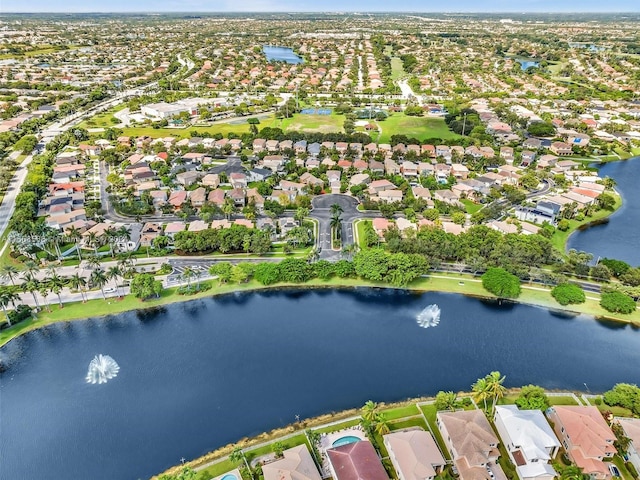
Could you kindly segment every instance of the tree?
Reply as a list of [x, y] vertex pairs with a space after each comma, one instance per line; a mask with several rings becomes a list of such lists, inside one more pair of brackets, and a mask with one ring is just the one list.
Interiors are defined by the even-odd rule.
[[2, 308], [6, 318], [8, 324], [11, 326], [10, 318], [6, 308], [10, 304], [8, 303], [14, 304], [16, 300], [20, 300], [18, 296], [14, 291], [9, 288], [5, 286], [0, 286], [0, 305]]
[[209, 269], [209, 273], [213, 276], [218, 276], [219, 284], [226, 283], [231, 279], [232, 268], [233, 268], [230, 262], [219, 262], [212, 265]]
[[472, 394], [473, 398], [476, 403], [481, 401], [483, 403], [485, 412], [487, 409], [487, 398], [489, 398], [489, 394], [488, 385], [486, 378], [479, 378], [472, 386]]
[[53, 270], [47, 280], [52, 292], [58, 296], [59, 306], [62, 310], [63, 305], [60, 294], [62, 289], [66, 283], [65, 279], [59, 276], [55, 270]]
[[0, 267], [0, 278], [4, 281], [9, 280], [15, 286], [15, 280], [18, 276], [18, 269], [14, 266], [9, 264], [5, 264]]
[[492, 408], [491, 413], [495, 412], [495, 406], [498, 399], [503, 397], [507, 389], [502, 385], [506, 377], [501, 375], [499, 371], [492, 371], [486, 377], [487, 386], [487, 390], [490, 396], [493, 397]]
[[275, 441], [272, 445], [272, 450], [275, 455], [277, 458], [281, 458], [285, 449], [285, 447], [283, 443], [279, 441]]
[[543, 388], [535, 385], [526, 385], [528, 386], [523, 386], [518, 397], [515, 401], [516, 405], [521, 409], [528, 410], [546, 410], [549, 406], [549, 401]]
[[439, 391], [436, 395], [434, 405], [438, 411], [443, 410], [449, 410], [453, 411], [457, 403], [457, 394], [452, 391]]
[[630, 314], [636, 310], [636, 302], [629, 296], [617, 291], [601, 293], [600, 307], [601, 306], [606, 310], [610, 312], [617, 313]]
[[528, 133], [532, 136], [548, 137], [554, 135], [556, 130], [553, 124], [546, 122], [535, 122], [530, 125], [528, 129]]
[[375, 418], [374, 429], [375, 433], [380, 436], [386, 435], [390, 432], [390, 428], [389, 423], [384, 414], [378, 413]]
[[616, 200], [614, 196], [610, 194], [605, 192], [606, 193], [602, 193], [596, 197], [596, 201], [598, 205], [601, 209], [612, 210], [616, 204]]
[[500, 298], [517, 298], [521, 292], [521, 287], [519, 278], [502, 268], [489, 268], [481, 277], [483, 286], [486, 290]]
[[82, 262], [80, 243], [82, 236], [81, 231], [74, 226], [71, 226], [66, 232], [67, 237], [75, 243], [78, 260]]
[[331, 215], [334, 216], [338, 216], [338, 217], [342, 214], [344, 210], [343, 209], [339, 204], [335, 203], [330, 206]]
[[84, 294], [84, 289], [86, 286], [87, 282], [85, 278], [79, 275], [79, 273], [75, 273], [70, 277], [69, 282], [70, 286], [74, 289], [80, 292], [83, 303], [87, 301]]
[[584, 291], [578, 285], [565, 283], [558, 285], [552, 289], [551, 294], [561, 305], [578, 304], [583, 303], [587, 300]]
[[134, 276], [131, 282], [131, 293], [137, 298], [143, 301], [148, 298], [154, 295], [158, 298], [163, 289], [161, 282], [155, 279], [154, 275], [143, 273]]
[[377, 403], [372, 401], [373, 400], [368, 400], [361, 409], [361, 415], [364, 420], [368, 422], [373, 423], [375, 420], [379, 412], [379, 407]]
[[32, 295], [36, 309], [40, 309], [39, 303], [35, 294], [39, 287], [39, 282], [31, 271], [27, 271], [23, 276], [24, 281], [21, 286], [23, 292], [28, 292]]
[[106, 295], [104, 291], [104, 287], [108, 280], [106, 275], [104, 271], [100, 268], [92, 271], [90, 277], [90, 283], [94, 286], [100, 289], [103, 296], [104, 300], [106, 300]]

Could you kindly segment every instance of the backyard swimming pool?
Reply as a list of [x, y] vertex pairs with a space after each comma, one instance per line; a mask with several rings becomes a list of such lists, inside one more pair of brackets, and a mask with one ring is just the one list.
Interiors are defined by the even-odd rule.
[[332, 443], [332, 447], [337, 447], [357, 442], [361, 440], [359, 437], [353, 436], [345, 436], [338, 439]]

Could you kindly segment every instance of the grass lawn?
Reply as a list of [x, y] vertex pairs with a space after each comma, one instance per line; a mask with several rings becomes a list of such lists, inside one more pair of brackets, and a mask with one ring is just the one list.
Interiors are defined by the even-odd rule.
[[401, 430], [413, 427], [419, 427], [428, 432], [428, 427], [426, 423], [422, 417], [413, 418], [391, 422], [389, 426], [391, 431]]
[[609, 216], [622, 205], [622, 198], [616, 195], [616, 202], [612, 211], [608, 210], [599, 210], [591, 217], [580, 222], [576, 220], [569, 220], [570, 226], [567, 231], [561, 231], [557, 229], [551, 238], [551, 241], [554, 247], [564, 254], [566, 250], [566, 246], [569, 236], [581, 226], [597, 220], [601, 220]]
[[358, 246], [362, 249], [367, 248], [365, 241], [365, 227], [367, 223], [372, 223], [372, 220], [360, 220], [356, 222], [356, 231], [358, 242]]
[[411, 404], [407, 406], [395, 408], [387, 410], [381, 410], [387, 420], [394, 420], [417, 415], [420, 415], [420, 412], [416, 405]]
[[569, 396], [548, 396], [549, 404], [558, 406], [565, 405], [574, 405], [572, 406], [578, 405], [573, 397]]
[[419, 406], [425, 417], [438, 445], [446, 460], [452, 460], [449, 452], [447, 449], [436, 423], [436, 415], [437, 411], [434, 404], [432, 404]]
[[339, 431], [351, 427], [358, 425], [361, 419], [357, 418], [339, 423], [320, 428], [313, 430], [319, 433], [329, 433]]
[[109, 109], [86, 120], [80, 123], [77, 127], [86, 129], [95, 128], [105, 128], [114, 127], [119, 121], [116, 123], [111, 122], [111, 118], [113, 117], [115, 113], [127, 107], [121, 104]]
[[634, 476], [631, 474], [626, 465], [623, 458], [619, 455], [614, 455], [612, 462], [616, 465], [619, 470], [621, 475], [624, 480], [634, 480]]
[[[285, 131], [315, 132], [328, 133], [343, 132], [343, 124], [345, 120], [344, 115], [333, 114], [329, 115], [318, 115], [296, 114], [293, 117], [280, 120], [274, 119], [269, 126], [281, 128]], [[269, 124], [265, 120], [265, 125]]]
[[190, 138], [190, 131], [205, 132], [212, 134], [220, 133], [225, 136], [230, 133], [240, 134], [249, 132], [249, 124], [245, 123], [220, 123], [205, 127], [173, 128], [160, 128], [156, 129], [152, 127], [132, 127], [124, 128], [122, 135], [135, 137], [140, 136], [148, 136], [153, 138], [157, 138], [171, 136], [178, 138]]
[[468, 214], [472, 214], [480, 210], [483, 206], [484, 205], [474, 203], [470, 200], [466, 199], [462, 199], [461, 201], [465, 207], [466, 211]]
[[382, 130], [382, 134], [378, 140], [381, 143], [389, 143], [391, 136], [398, 134], [402, 134], [410, 137], [414, 137], [422, 141], [428, 138], [450, 139], [459, 138], [459, 135], [449, 130], [443, 118], [423, 117], [417, 117], [407, 116], [400, 112], [391, 114], [386, 120], [377, 123]]
[[[267, 454], [272, 453], [273, 449], [272, 445], [270, 444], [252, 450], [246, 449], [245, 454], [248, 462], [251, 463], [251, 461], [259, 457]], [[285, 449], [291, 448], [298, 445], [305, 444], [309, 447], [305, 434], [302, 432], [299, 434], [294, 436], [280, 441], [285, 447]]]
[[403, 64], [402, 60], [398, 57], [393, 56], [395, 57], [391, 57], [391, 70], [392, 68], [391, 77], [393, 81], [397, 80], [405, 74], [405, 72], [403, 68]]

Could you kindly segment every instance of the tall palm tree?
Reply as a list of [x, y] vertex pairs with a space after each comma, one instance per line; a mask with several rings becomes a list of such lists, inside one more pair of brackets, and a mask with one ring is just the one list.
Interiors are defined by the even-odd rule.
[[47, 281], [52, 292], [58, 296], [59, 306], [62, 310], [63, 306], [60, 294], [62, 289], [66, 283], [65, 279], [59, 275], [55, 270], [52, 270], [48, 276]]
[[81, 294], [81, 296], [83, 303], [87, 301], [84, 294], [84, 287], [86, 287], [87, 283], [86, 279], [78, 274], [80, 273], [75, 273], [70, 277], [69, 281], [70, 285], [73, 289], [78, 290]]
[[96, 254], [90, 254], [86, 259], [89, 268], [91, 269], [95, 269], [100, 267], [100, 257]]
[[250, 474], [252, 479], [254, 478], [253, 475], [243, 451], [241, 447], [236, 446], [232, 451], [229, 456], [229, 460], [237, 464], [243, 462], [247, 470]]
[[489, 395], [488, 391], [488, 387], [486, 378], [479, 378], [472, 386], [472, 392], [474, 401], [478, 402], [482, 401], [484, 405], [484, 410], [487, 411], [487, 399]]
[[23, 272], [23, 276], [27, 274], [30, 274], [35, 275], [40, 269], [37, 263], [32, 260], [29, 260], [24, 262], [24, 266], [25, 268]]
[[493, 397], [492, 408], [492, 412], [494, 411], [498, 399], [503, 397], [507, 389], [502, 385], [506, 377], [501, 375], [499, 371], [493, 371], [486, 376], [487, 390], [489, 395]]
[[95, 255], [97, 255], [97, 250], [100, 243], [100, 239], [96, 233], [94, 232], [89, 232], [86, 237], [86, 243], [90, 248], [91, 246], [94, 250]]
[[123, 225], [116, 230], [117, 241], [121, 242], [125, 242], [124, 243], [128, 242], [131, 238], [131, 232], [127, 226]]
[[5, 264], [0, 267], [0, 278], [4, 281], [9, 280], [15, 286], [15, 280], [18, 275], [18, 269], [14, 266], [9, 264]]
[[75, 243], [77, 255], [80, 262], [82, 261], [81, 253], [80, 242], [82, 238], [82, 235], [79, 229], [72, 225], [70, 228], [66, 230], [67, 237]]
[[190, 267], [186, 267], [183, 272], [182, 276], [184, 280], [186, 280], [188, 285], [187, 288], [190, 293], [191, 290], [191, 279], [192, 279], [194, 275], [194, 270]]
[[31, 293], [37, 310], [40, 306], [35, 293], [39, 287], [39, 282], [35, 276], [32, 272], [27, 271], [23, 276], [24, 281], [21, 287], [23, 292], [27, 292]]
[[370, 400], [368, 400], [361, 409], [361, 414], [363, 419], [371, 423], [375, 421], [378, 414], [378, 408], [379, 408], [377, 403]]
[[344, 210], [343, 209], [339, 204], [335, 203], [330, 206], [331, 214], [333, 216], [337, 216], [339, 217], [341, 213], [343, 213]]
[[390, 428], [389, 423], [383, 413], [378, 413], [375, 418], [375, 430], [374, 430], [376, 434], [382, 436], [387, 434], [390, 432]]
[[91, 284], [99, 288], [100, 288], [102, 294], [104, 299], [106, 300], [106, 295], [104, 291], [104, 287], [108, 280], [104, 270], [100, 269], [93, 270], [90, 276], [90, 280]]
[[0, 305], [2, 308], [6, 317], [7, 322], [11, 327], [11, 322], [6, 308], [9, 303], [16, 303], [14, 302], [20, 298], [14, 291], [7, 287], [3, 286], [0, 289]]
[[102, 245], [108, 244], [110, 251], [110, 255], [113, 259], [114, 255], [114, 245], [116, 241], [116, 231], [115, 227], [109, 226], [111, 227], [106, 228], [103, 233], [100, 237]]
[[44, 281], [38, 283], [38, 287], [37, 289], [43, 298], [47, 309], [47, 311], [51, 312], [50, 303], [49, 305], [48, 298], [47, 298], [51, 290], [49, 286], [48, 282]]
[[122, 273], [120, 267], [116, 266], [112, 266], [107, 269], [106, 275], [109, 280], [114, 280], [115, 286], [119, 296], [120, 296], [118, 281], [118, 280], [121, 276]]

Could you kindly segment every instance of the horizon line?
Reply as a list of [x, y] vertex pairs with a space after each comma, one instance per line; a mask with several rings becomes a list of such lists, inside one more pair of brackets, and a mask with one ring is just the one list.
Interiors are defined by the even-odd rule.
[[138, 11], [132, 10], [124, 10], [66, 11], [8, 11], [0, 12], [0, 18], [7, 14], [16, 15], [23, 14], [27, 15], [38, 14], [124, 14], [166, 14], [170, 13], [211, 14], [286, 14], [311, 13], [327, 15], [332, 14], [421, 14], [429, 13], [446, 14], [490, 14], [494, 15], [503, 14], [559, 14], [563, 15], [576, 14], [640, 14], [640, 10], [630, 11], [621, 10], [617, 11], [593, 10], [582, 11], [564, 10], [506, 10], [484, 11], [461, 10], [457, 11], [449, 10], [330, 10], [326, 11], [308, 10], [257, 10], [253, 11], [233, 10], [222, 11], [216, 10], [143, 10]]

